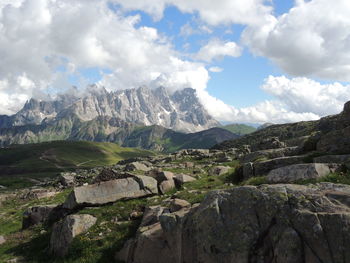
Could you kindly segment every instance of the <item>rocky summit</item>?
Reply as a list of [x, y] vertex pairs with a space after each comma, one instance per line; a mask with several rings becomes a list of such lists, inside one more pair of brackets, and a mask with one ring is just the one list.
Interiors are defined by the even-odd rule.
[[152, 125], [159, 125], [169, 129], [186, 132], [195, 132], [218, 126], [219, 123], [210, 116], [200, 102], [194, 89], [188, 88], [170, 93], [163, 87], [155, 89], [150, 89], [146, 87], [141, 87], [137, 89], [129, 89], [112, 92], [108, 92], [103, 88], [99, 88], [96, 86], [91, 86], [84, 95], [63, 95], [59, 96], [54, 100], [46, 101], [33, 99], [29, 100], [19, 112], [11, 116], [0, 116], [0, 128], [9, 128], [15, 126], [35, 125], [44, 124], [54, 120], [58, 120], [68, 116], [75, 116], [80, 120], [84, 122], [90, 121], [100, 117], [112, 117], [130, 123], [149, 126]]
[[349, 104], [346, 104], [342, 113], [324, 118], [319, 121], [270, 126], [234, 140], [225, 142], [210, 149], [184, 149], [168, 154], [152, 153], [126, 158], [105, 166], [65, 170], [44, 179], [40, 177], [31, 178], [32, 185], [19, 187], [16, 180], [12, 186], [7, 183], [0, 190], [0, 262], [74, 262], [179, 263], [214, 263], [218, 262], [257, 263], [261, 262], [288, 263], [318, 262], [343, 263], [350, 262], [350, 150], [346, 134], [350, 126]]

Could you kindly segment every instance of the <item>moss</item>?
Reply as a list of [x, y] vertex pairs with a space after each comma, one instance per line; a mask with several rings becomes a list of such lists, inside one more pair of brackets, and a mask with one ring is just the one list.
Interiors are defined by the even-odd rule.
[[256, 185], [267, 184], [267, 180], [266, 176], [262, 176], [258, 177], [254, 177], [250, 178], [247, 180], [241, 183], [241, 185]]
[[345, 184], [350, 185], [350, 174], [349, 172], [347, 173], [332, 173], [324, 177], [323, 177], [316, 179], [312, 179], [304, 180], [296, 182], [296, 184], [306, 185], [307, 184], [313, 184], [323, 182], [327, 182], [341, 184]]

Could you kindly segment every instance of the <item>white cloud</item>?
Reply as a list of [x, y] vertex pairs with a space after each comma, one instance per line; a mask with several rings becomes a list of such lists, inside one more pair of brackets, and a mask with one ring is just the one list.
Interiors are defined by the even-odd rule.
[[[198, 89], [204, 89], [209, 78], [208, 73], [202, 64], [183, 60], [173, 49], [169, 40], [159, 34], [155, 28], [147, 27], [138, 25], [140, 19], [138, 15], [125, 17], [122, 13], [113, 11], [107, 6], [107, 1], [93, 0], [88, 1], [78, 0], [71, 1], [63, 0], [20, 0], [13, 5], [8, 1], [0, 6], [0, 80], [3, 84], [0, 91], [4, 94], [11, 94], [6, 97], [7, 103], [0, 104], [0, 113], [13, 113], [23, 105], [22, 101], [34, 96], [40, 95], [49, 89], [58, 91], [68, 87], [67, 77], [71, 73], [79, 78], [79, 82], [85, 83], [77, 71], [82, 68], [91, 67], [111, 70], [112, 74], [104, 74], [101, 83], [105, 84], [111, 89], [132, 88], [151, 83], [162, 83], [172, 88], [178, 88], [191, 86]], [[20, 103], [17, 98], [22, 98]]]
[[229, 24], [233, 23], [244, 24], [258, 24], [264, 21], [264, 17], [268, 15], [272, 12], [272, 7], [264, 4], [270, 2], [265, 0], [222, 0], [218, 1], [208, 0], [198, 0], [194, 1], [184, 0], [132, 0], [134, 1], [126, 0], [113, 0], [113, 2], [122, 5], [127, 10], [142, 10], [154, 16], [154, 18], [158, 20], [162, 18], [164, 9], [168, 6], [176, 6], [181, 11], [187, 13], [198, 13], [201, 19], [210, 25]]
[[313, 0], [309, 1], [297, 1], [296, 6], [287, 13], [279, 17], [265, 16], [266, 21], [261, 25], [248, 26], [243, 35], [243, 40], [251, 49], [256, 54], [268, 57], [286, 72], [295, 76], [309, 76], [327, 79], [345, 81], [350, 81], [350, 2], [346, 0], [328, 1], [330, 0]]
[[218, 39], [211, 39], [205, 46], [201, 47], [197, 54], [194, 55], [194, 58], [201, 61], [210, 62], [224, 58], [225, 56], [238, 57], [241, 55], [242, 51], [240, 47], [234, 42], [225, 42]]
[[210, 67], [209, 70], [210, 72], [219, 73], [223, 71], [225, 69], [215, 66], [214, 67]]
[[239, 109], [228, 105], [221, 101], [211, 96], [205, 91], [201, 92], [199, 97], [205, 106], [206, 104], [208, 112], [219, 120], [223, 121], [238, 122], [253, 122], [260, 123], [269, 122], [278, 123], [293, 122], [309, 120], [315, 120], [321, 117], [341, 112], [344, 103], [350, 100], [350, 85], [345, 86], [339, 83], [325, 84], [321, 84], [307, 78], [297, 78], [289, 79], [284, 76], [277, 77], [269, 76], [265, 81], [261, 88], [275, 98], [270, 101], [265, 101], [252, 106]]

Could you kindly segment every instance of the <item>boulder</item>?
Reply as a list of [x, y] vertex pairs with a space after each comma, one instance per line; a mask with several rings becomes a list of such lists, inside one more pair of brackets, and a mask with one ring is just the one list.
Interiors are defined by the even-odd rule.
[[0, 236], [0, 245], [4, 244], [6, 241], [5, 237], [1, 235]]
[[267, 177], [267, 183], [291, 183], [303, 180], [314, 179], [320, 178], [328, 175], [336, 170], [340, 165], [334, 164], [308, 163], [310, 164], [297, 164], [283, 167], [270, 171]]
[[294, 164], [297, 164], [304, 163], [306, 156], [302, 155], [298, 156], [293, 156], [277, 158], [265, 161], [259, 162], [255, 162], [254, 165], [254, 176], [263, 176], [267, 175], [269, 171], [282, 167]]
[[[116, 253], [116, 260], [128, 263], [165, 263], [163, 262], [172, 263], [181, 262], [181, 257], [179, 244], [181, 244], [181, 232], [177, 229], [184, 217], [190, 210], [186, 210], [184, 209], [174, 213], [167, 213], [158, 207], [152, 211], [156, 214], [151, 217], [155, 220], [148, 221], [146, 225], [142, 223], [140, 228], [138, 230], [135, 238], [128, 240], [124, 245], [123, 249]], [[145, 212], [144, 218], [147, 216]]]
[[59, 181], [63, 186], [67, 187], [74, 186], [75, 182], [75, 179], [74, 179], [76, 175], [76, 173], [68, 172], [62, 172], [59, 176]]
[[211, 168], [210, 167], [208, 174], [211, 176], [218, 176], [228, 173], [230, 171], [230, 167], [226, 166], [216, 166]]
[[276, 149], [281, 148], [285, 148], [286, 146], [285, 142], [281, 142], [279, 138], [277, 137], [270, 137], [262, 140], [255, 144], [251, 145], [251, 150], [252, 152], [261, 150]]
[[68, 254], [69, 247], [74, 237], [85, 232], [89, 229], [96, 223], [97, 219], [91, 215], [85, 214], [78, 215], [70, 215], [66, 217], [61, 221], [54, 224], [50, 240], [50, 251], [54, 256], [63, 257]]
[[36, 206], [28, 208], [23, 214], [22, 225], [22, 229], [26, 229], [34, 225], [38, 224], [43, 223], [48, 220], [49, 216], [52, 211], [57, 205], [47, 205], [43, 206]]
[[300, 151], [300, 147], [284, 147], [286, 148], [271, 149], [267, 150], [263, 150], [249, 153], [241, 157], [240, 160], [243, 163], [250, 162], [254, 162], [260, 159], [273, 159], [288, 156], [298, 155]]
[[125, 168], [126, 171], [142, 171], [146, 172], [151, 170], [151, 168], [140, 162], [133, 162], [128, 164], [127, 164]]
[[159, 185], [159, 192], [162, 194], [164, 194], [169, 191], [174, 189], [176, 187], [175, 184], [174, 179], [169, 179], [171, 180], [166, 180], [161, 182]]
[[242, 174], [243, 180], [246, 180], [250, 178], [255, 176], [254, 169], [254, 164], [251, 162], [250, 162], [243, 164], [242, 169], [243, 176]]
[[114, 180], [103, 182], [96, 184], [77, 187], [70, 193], [63, 205], [63, 208], [74, 209], [80, 206], [93, 205], [100, 205], [109, 203], [124, 199], [129, 199], [142, 197], [151, 195], [158, 194], [157, 181], [153, 178], [145, 176], [136, 176], [127, 178]]
[[191, 205], [188, 201], [180, 199], [175, 198], [170, 201], [169, 208], [171, 213], [176, 212], [182, 209], [186, 208], [190, 208], [191, 206]]
[[196, 165], [192, 162], [185, 162], [184, 164], [185, 168], [194, 168], [195, 166]]
[[347, 128], [332, 131], [322, 136], [320, 140], [318, 141], [317, 146], [317, 151], [320, 152], [331, 154], [348, 154], [350, 151], [350, 127], [345, 127]]
[[225, 263], [237, 262], [241, 263], [256, 262], [292, 263], [305, 262], [347, 262], [350, 257], [350, 186], [327, 183], [321, 183], [310, 187], [302, 185], [269, 185], [236, 187], [228, 190], [220, 190], [211, 192], [200, 205], [187, 211], [183, 209], [175, 213], [164, 213], [159, 216], [159, 221], [139, 231], [135, 238], [127, 242], [122, 251], [117, 254], [117, 259], [130, 263], [166, 262], [173, 263], [188, 263], [197, 262], [214, 263], [218, 262]]
[[173, 180], [173, 179], [175, 176], [172, 172], [166, 171], [162, 171], [160, 172], [156, 175], [156, 181], [157, 179], [158, 183], [160, 183], [164, 181]]
[[177, 174], [174, 179], [177, 186], [180, 186], [184, 184], [184, 183], [191, 182], [197, 180], [193, 177], [185, 174]]
[[159, 206], [154, 206], [146, 207], [145, 211], [143, 215], [142, 221], [140, 225], [140, 227], [145, 227], [156, 223], [159, 222], [159, 218], [165, 210], [165, 208], [161, 206], [157, 205]]

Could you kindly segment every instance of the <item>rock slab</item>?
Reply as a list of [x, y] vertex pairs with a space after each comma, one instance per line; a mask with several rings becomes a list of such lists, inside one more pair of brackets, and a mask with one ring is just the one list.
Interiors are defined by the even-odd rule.
[[63, 257], [68, 254], [69, 247], [74, 237], [85, 232], [89, 229], [96, 223], [97, 219], [91, 215], [85, 214], [78, 215], [70, 215], [66, 217], [61, 221], [54, 224], [50, 240], [50, 251], [54, 256]]
[[291, 183], [303, 180], [314, 179], [320, 178], [328, 175], [336, 169], [340, 165], [334, 164], [311, 163], [307, 164], [297, 164], [283, 167], [270, 171], [267, 177], [267, 183]]
[[[321, 183], [310, 187], [299, 185], [276, 185], [246, 186], [211, 192], [199, 206], [191, 209], [187, 214], [182, 212], [157, 214], [153, 218], [152, 224], [138, 232], [135, 238], [126, 243], [123, 250], [117, 253], [117, 258], [129, 263], [155, 263], [159, 262], [176, 263], [190, 263], [194, 262], [213, 263], [233, 263], [267, 262], [282, 263], [317, 262], [347, 262], [350, 257], [350, 186], [327, 183]], [[159, 223], [155, 222], [156, 216], [159, 216]]]
[[153, 178], [145, 176], [135, 176], [130, 178], [119, 179], [103, 182], [96, 184], [83, 186], [74, 188], [74, 189], [70, 194], [63, 205], [63, 208], [74, 209], [80, 206], [93, 205], [100, 205], [109, 203], [124, 199], [129, 199], [142, 197], [155, 194], [158, 194], [157, 181]]

